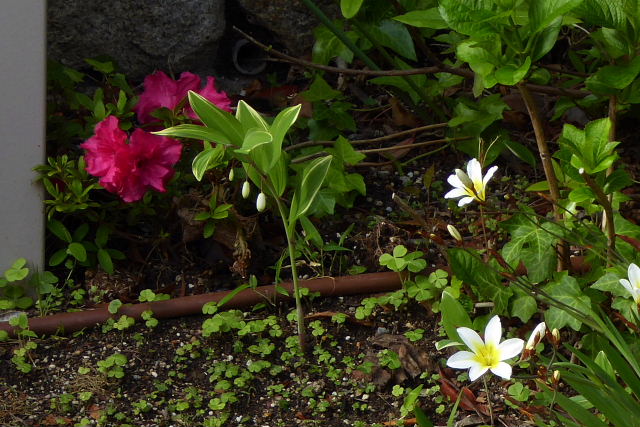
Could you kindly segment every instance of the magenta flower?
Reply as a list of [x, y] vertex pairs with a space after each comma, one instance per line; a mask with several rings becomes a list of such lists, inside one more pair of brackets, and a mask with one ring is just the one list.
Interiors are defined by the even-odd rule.
[[[145, 89], [141, 95], [138, 104], [132, 109], [136, 112], [139, 122], [143, 124], [149, 123], [157, 120], [150, 114], [157, 109], [163, 107], [174, 110], [187, 95], [189, 90], [195, 91], [224, 110], [231, 111], [230, 106], [231, 102], [224, 91], [216, 91], [215, 84], [215, 79], [212, 77], [207, 77], [207, 82], [204, 88], [200, 89], [201, 85], [201, 78], [193, 73], [187, 72], [183, 72], [178, 80], [174, 80], [161, 71], [158, 71], [145, 77], [143, 85]], [[187, 104], [184, 112], [193, 119], [197, 118], [195, 114]]]
[[137, 128], [132, 134], [127, 145], [127, 134], [118, 128], [118, 119], [111, 116], [96, 126], [94, 136], [80, 146], [86, 150], [87, 171], [91, 174], [100, 178], [100, 184], [107, 190], [118, 195], [126, 202], [139, 201], [150, 188], [162, 192], [166, 191], [166, 185], [175, 173], [173, 167], [181, 157], [182, 145], [177, 141], [166, 137], [154, 135]]

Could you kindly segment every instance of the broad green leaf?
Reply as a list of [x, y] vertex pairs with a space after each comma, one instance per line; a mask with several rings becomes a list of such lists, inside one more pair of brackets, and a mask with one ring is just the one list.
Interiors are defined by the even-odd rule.
[[494, 24], [506, 23], [511, 11], [499, 12], [496, 10], [494, 0], [440, 0], [439, 5], [440, 15], [450, 28], [460, 33], [480, 39], [495, 34]]
[[264, 120], [261, 115], [248, 104], [242, 100], [238, 102], [236, 113], [236, 118], [241, 124], [245, 133], [250, 130], [255, 128], [255, 129], [269, 132], [269, 126]]
[[511, 234], [511, 240], [502, 248], [502, 256], [514, 269], [521, 261], [526, 266], [529, 278], [532, 282], [537, 283], [550, 277], [555, 268], [557, 259], [555, 249], [558, 240], [556, 236], [562, 232], [561, 228], [550, 222], [539, 222], [522, 214], [516, 214], [510, 219], [500, 224]]
[[94, 240], [94, 244], [95, 243], [97, 247], [101, 248], [107, 245], [110, 232], [110, 228], [104, 225], [100, 225], [97, 230], [96, 232], [96, 236]]
[[54, 253], [49, 259], [49, 265], [52, 266], [56, 266], [64, 262], [67, 257], [67, 253], [66, 248], [62, 248]]
[[534, 183], [527, 187], [525, 190], [526, 191], [536, 192], [549, 191], [549, 186], [548, 181], [544, 180], [546, 181], [542, 181], [535, 183]]
[[272, 136], [269, 132], [255, 129], [251, 129], [246, 133], [242, 148], [236, 152], [248, 153], [255, 164], [262, 173], [268, 173], [273, 163], [274, 165], [282, 151], [274, 152], [272, 145]]
[[59, 221], [54, 219], [50, 219], [47, 224], [47, 228], [57, 237], [62, 240], [68, 243], [72, 243], [72, 238], [70, 233], [66, 227]]
[[109, 303], [108, 308], [109, 313], [114, 314], [116, 314], [120, 308], [124, 304], [118, 299], [114, 299], [116, 300], [113, 300]]
[[623, 286], [619, 281], [622, 277], [618, 274], [614, 272], [607, 272], [590, 287], [601, 291], [608, 292], [616, 296], [628, 298], [630, 295], [629, 293]]
[[[312, 51], [312, 56], [313, 62], [324, 65], [328, 65], [333, 58], [338, 57], [344, 59], [346, 63], [351, 63], [353, 60], [353, 52], [345, 46], [343, 42], [339, 39], [329, 30], [323, 26], [319, 26], [314, 30], [315, 42]], [[350, 31], [345, 33], [349, 39], [350, 39], [355, 43], [358, 38], [357, 33]]]
[[394, 17], [393, 19], [411, 26], [422, 28], [441, 29], [445, 29], [449, 27], [440, 14], [439, 8], [435, 7], [424, 10], [417, 10], [411, 11], [405, 14]]
[[310, 241], [319, 249], [324, 248], [324, 242], [318, 230], [309, 219], [305, 216], [301, 216], [299, 219], [305, 233], [304, 237], [306, 241]]
[[29, 273], [29, 269], [25, 267], [26, 263], [26, 258], [18, 258], [12, 265], [10, 268], [5, 271], [4, 275], [7, 280], [11, 282], [19, 281], [27, 277]]
[[584, 0], [576, 8], [575, 12], [587, 23], [592, 25], [605, 27], [613, 29], [621, 29], [626, 22], [627, 14], [621, 1], [601, 0]]
[[538, 32], [544, 29], [555, 20], [559, 17], [567, 13], [580, 4], [582, 0], [540, 0], [538, 1], [531, 1], [529, 4], [529, 18], [530, 32], [533, 34]]
[[[474, 72], [483, 76], [487, 76], [494, 71], [495, 67], [501, 62], [501, 53], [499, 49], [500, 43], [498, 39], [493, 38], [493, 41], [481, 43], [474, 40], [467, 40], [457, 45], [456, 52], [457, 58], [468, 63]], [[495, 49], [497, 45], [498, 50]]]
[[101, 248], [97, 252], [97, 258], [102, 269], [109, 274], [113, 274], [114, 270], [113, 262], [109, 253], [107, 250]]
[[[578, 311], [583, 315], [588, 316], [591, 314], [591, 303], [589, 297], [585, 295], [580, 288], [576, 279], [568, 275], [567, 272], [558, 273], [559, 277], [544, 287], [544, 291], [554, 300], [556, 300]], [[566, 326], [568, 326], [577, 331], [581, 328], [581, 321], [568, 309], [564, 309], [552, 306], [545, 313], [545, 319], [547, 326], [551, 331], [554, 328], [560, 329]]]
[[482, 262], [477, 255], [474, 255], [463, 249], [457, 248], [448, 249], [448, 253], [453, 274], [464, 282], [468, 284], [475, 293], [485, 300], [494, 302], [494, 309], [497, 314], [506, 314], [509, 300], [513, 293], [513, 291], [507, 287], [503, 286], [501, 277], [493, 267]]
[[586, 79], [587, 88], [595, 92], [606, 94], [614, 94], [616, 90], [620, 90], [625, 88], [631, 84], [636, 78], [640, 72], [640, 56], [635, 56], [628, 64], [620, 65], [609, 65], [601, 67], [595, 74]]
[[191, 124], [182, 124], [159, 131], [151, 132], [154, 134], [173, 137], [196, 139], [197, 140], [202, 140], [213, 143], [228, 145], [235, 145], [239, 146], [239, 141], [231, 141], [228, 137], [227, 133], [211, 128], [199, 125]]
[[[298, 117], [301, 109], [301, 104], [286, 108], [279, 113], [275, 118], [271, 126], [270, 131], [273, 138], [272, 147], [274, 154], [281, 151], [284, 138], [291, 127], [294, 124]], [[274, 155], [273, 159], [275, 159], [270, 166], [271, 169], [279, 157], [280, 156]]]
[[365, 154], [356, 151], [346, 138], [340, 136], [334, 143], [333, 148], [331, 151], [334, 155], [337, 161], [333, 164], [343, 163], [349, 165], [355, 165], [366, 157]]
[[198, 181], [201, 181], [205, 173], [209, 170], [221, 164], [224, 154], [224, 149], [222, 145], [217, 145], [213, 147], [208, 146], [202, 151], [195, 156], [192, 162], [192, 173]]
[[207, 127], [215, 130], [225, 135], [227, 141], [236, 146], [240, 146], [243, 139], [243, 128], [239, 121], [229, 113], [221, 109], [202, 96], [193, 91], [189, 91], [188, 96], [190, 105], [199, 118]]
[[527, 147], [520, 143], [512, 140], [508, 139], [504, 142], [504, 146], [512, 153], [521, 160], [533, 167], [535, 167], [537, 163], [537, 159], [535, 155]]
[[531, 317], [537, 312], [537, 303], [535, 298], [529, 295], [522, 295], [512, 301], [511, 308], [511, 315], [519, 318], [524, 323], [528, 322]]
[[466, 310], [462, 306], [459, 301], [452, 296], [448, 291], [443, 291], [440, 303], [440, 310], [442, 314], [442, 325], [449, 339], [455, 342], [462, 342], [456, 330], [458, 327], [465, 327], [472, 328], [472, 322]]
[[556, 42], [560, 31], [562, 27], [562, 18], [557, 18], [539, 32], [532, 36], [528, 51], [534, 63], [545, 55], [552, 49]]
[[85, 248], [82, 244], [75, 242], [71, 242], [73, 243], [70, 243], [67, 249], [67, 253], [71, 255], [79, 261], [82, 262], [86, 261], [87, 257], [87, 254]]
[[327, 156], [321, 158], [315, 159], [306, 166], [302, 173], [302, 178], [298, 187], [295, 192], [291, 203], [290, 220], [293, 223], [296, 219], [305, 214], [312, 204], [317, 194], [321, 187], [329, 169], [330, 164], [332, 160], [333, 156]]
[[311, 102], [334, 99], [341, 96], [343, 94], [341, 92], [332, 88], [320, 75], [316, 75], [313, 81], [308, 90], [301, 93], [302, 97], [307, 101]]
[[351, 19], [357, 14], [361, 7], [363, 0], [340, 0], [340, 4], [342, 15], [347, 19]]
[[381, 21], [378, 25], [367, 25], [368, 30], [376, 40], [380, 44], [391, 49], [405, 58], [415, 61], [417, 59], [413, 41], [407, 28], [399, 22], [387, 19]]
[[512, 86], [517, 84], [525, 77], [528, 72], [531, 65], [531, 58], [527, 56], [523, 64], [519, 66], [513, 65], [508, 65], [502, 66], [495, 70], [494, 75], [498, 83], [504, 85]]
[[287, 185], [288, 180], [288, 176], [287, 159], [288, 156], [286, 152], [282, 152], [282, 154], [279, 158], [275, 165], [270, 170], [268, 173], [269, 180], [270, 180], [275, 190], [276, 194], [275, 196], [279, 197], [283, 195]]

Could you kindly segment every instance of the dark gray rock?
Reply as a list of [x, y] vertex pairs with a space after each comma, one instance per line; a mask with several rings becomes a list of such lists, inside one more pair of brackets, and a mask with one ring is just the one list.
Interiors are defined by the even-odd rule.
[[111, 57], [118, 63], [119, 69], [132, 79], [140, 79], [157, 69], [179, 72], [187, 70], [197, 73], [208, 74], [213, 72], [218, 41], [225, 30], [224, 0], [60, 0], [48, 0], [48, 56], [69, 66], [79, 68], [86, 67], [83, 59], [104, 55]]
[[[253, 19], [255, 23], [271, 31], [279, 42], [283, 44], [292, 55], [299, 56], [310, 53], [314, 41], [313, 30], [320, 23], [306, 6], [298, 0], [237, 0], [246, 12], [249, 19]], [[315, 0], [316, 5], [333, 20], [341, 16], [337, 3], [333, 0]]]

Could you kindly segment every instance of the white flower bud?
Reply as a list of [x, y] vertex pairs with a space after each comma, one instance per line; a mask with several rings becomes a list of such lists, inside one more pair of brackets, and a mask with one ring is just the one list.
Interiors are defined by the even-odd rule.
[[229, 172], [229, 173], [228, 177], [229, 181], [233, 181], [234, 179], [234, 170], [232, 167]]
[[262, 192], [260, 192], [257, 198], [256, 203], [256, 207], [259, 212], [265, 211], [264, 210], [266, 206], [266, 197], [264, 193]]
[[250, 189], [250, 185], [248, 181], [246, 181], [243, 183], [242, 192], [241, 191], [243, 199], [247, 199], [249, 197], [251, 188]]
[[459, 232], [456, 227], [450, 224], [448, 224], [447, 227], [447, 229], [450, 235], [456, 240], [460, 242], [463, 240], [460, 233]]

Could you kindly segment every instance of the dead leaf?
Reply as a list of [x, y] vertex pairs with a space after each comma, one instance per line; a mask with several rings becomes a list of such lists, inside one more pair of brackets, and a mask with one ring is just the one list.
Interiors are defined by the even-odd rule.
[[394, 97], [389, 99], [392, 111], [392, 115], [393, 123], [397, 126], [405, 126], [411, 128], [419, 126], [420, 122], [418, 118], [412, 113], [407, 110], [402, 104], [398, 98]]
[[394, 145], [395, 149], [383, 152], [385, 157], [393, 160], [397, 160], [405, 156], [412, 149], [411, 145], [415, 142], [416, 137], [410, 137]]

